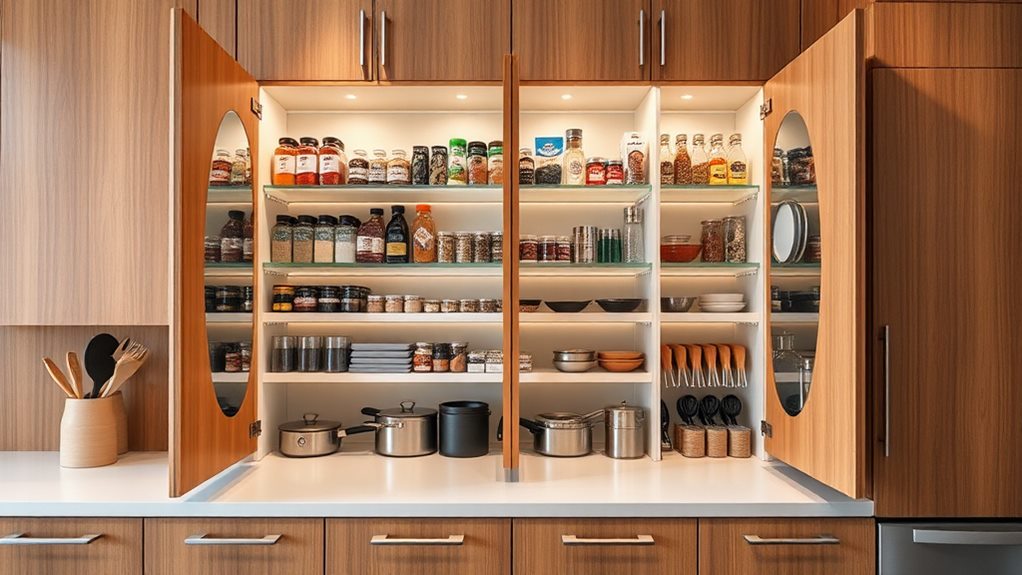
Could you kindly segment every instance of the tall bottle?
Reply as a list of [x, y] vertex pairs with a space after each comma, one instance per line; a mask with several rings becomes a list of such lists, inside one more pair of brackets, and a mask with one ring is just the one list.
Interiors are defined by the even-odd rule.
[[430, 204], [420, 204], [415, 207], [417, 215], [412, 226], [411, 238], [413, 249], [413, 263], [431, 263], [437, 261], [437, 244], [435, 223], [432, 217]]
[[385, 259], [385, 227], [383, 221], [384, 210], [380, 208], [371, 208], [370, 213], [370, 218], [361, 224], [358, 231], [356, 241], [356, 263], [383, 263]]
[[624, 234], [622, 250], [623, 259], [625, 263], [640, 263], [645, 262], [644, 239], [643, 210], [639, 207], [634, 205], [624, 208]]
[[727, 185], [728, 181], [727, 154], [723, 146], [723, 134], [715, 134], [711, 136], [711, 147], [709, 155], [709, 184], [714, 185]]
[[749, 179], [747, 158], [742, 147], [742, 138], [740, 133], [733, 133], [729, 139], [729, 148], [727, 156], [728, 176], [728, 183], [734, 185], [743, 185], [748, 184]]
[[569, 185], [585, 185], [585, 157], [582, 146], [582, 129], [570, 129], [566, 131], [566, 147], [563, 158], [563, 183]]
[[409, 231], [407, 222], [404, 216], [405, 208], [401, 205], [391, 205], [392, 213], [392, 217], [386, 228], [386, 263], [409, 263], [409, 251], [408, 247], [409, 239]]
[[709, 158], [704, 147], [705, 143], [703, 134], [694, 134], [692, 142], [691, 160], [692, 172], [692, 184], [704, 185], [709, 183]]
[[674, 164], [674, 158], [670, 148], [670, 138], [669, 134], [660, 134], [660, 150], [659, 154], [660, 160], [660, 181], [661, 185], [671, 185], [676, 183], [676, 178]]
[[687, 134], [677, 134], [676, 139], [674, 166], [675, 184], [684, 185], [688, 185], [693, 183], [693, 178], [692, 161], [688, 151], [687, 138]]

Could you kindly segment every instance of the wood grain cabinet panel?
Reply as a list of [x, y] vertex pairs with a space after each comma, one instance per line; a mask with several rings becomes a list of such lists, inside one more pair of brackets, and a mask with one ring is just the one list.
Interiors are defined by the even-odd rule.
[[462, 519], [328, 519], [326, 526], [326, 574], [331, 575], [431, 575], [441, 573], [463, 573], [475, 575], [510, 575], [511, 535], [511, 519]]
[[617, 575], [621, 573], [670, 573], [674, 575], [696, 575], [697, 537], [696, 521], [680, 519], [616, 519], [514, 519], [514, 572], [532, 575]]
[[360, 81], [372, 79], [372, 59], [373, 5], [371, 0], [237, 0], [238, 61], [256, 80], [277, 81]]
[[872, 519], [711, 519], [699, 521], [699, 575], [861, 575], [875, 572], [875, 527]]
[[237, 4], [236, 0], [202, 0], [196, 19], [203, 29], [226, 51], [233, 57], [237, 57], [236, 50]]
[[450, 82], [501, 82], [503, 55], [509, 48], [510, 16], [504, 1], [494, 0], [482, 2], [475, 0], [375, 0], [378, 76], [383, 81]]
[[[63, 540], [44, 545], [0, 545], [0, 575], [54, 574], [69, 575], [119, 574], [124, 575], [140, 573], [142, 569], [143, 537], [143, 520], [137, 519], [82, 518], [0, 518], [0, 537], [22, 532], [25, 538], [41, 538]], [[100, 535], [89, 543], [82, 543], [73, 541], [87, 535]]]
[[[145, 519], [145, 575], [221, 575], [231, 573], [242, 573], [252, 575], [321, 575], [323, 571], [323, 519], [261, 519], [232, 518], [228, 519]], [[280, 536], [271, 544], [267, 544], [271, 536]]]
[[653, 51], [653, 79], [661, 81], [765, 81], [798, 55], [800, 40], [800, 0], [654, 0], [652, 25]]
[[623, 0], [605, 1], [583, 0], [513, 0], [513, 49], [519, 56], [521, 81], [526, 82], [640, 82], [649, 80], [651, 66], [649, 48], [651, 29], [650, 7], [649, 0]]
[[[1022, 356], [1019, 352], [1022, 328], [1017, 302], [1022, 302], [1022, 203], [1016, 171], [1004, 167], [1022, 165], [1022, 109], [1022, 69], [883, 69], [872, 71], [873, 183], [873, 341], [876, 437], [874, 463], [876, 515], [886, 517], [1022, 517], [1022, 468], [1017, 461], [1022, 448], [1022, 427], [1018, 423], [1022, 407]], [[889, 325], [887, 363], [880, 337]]]

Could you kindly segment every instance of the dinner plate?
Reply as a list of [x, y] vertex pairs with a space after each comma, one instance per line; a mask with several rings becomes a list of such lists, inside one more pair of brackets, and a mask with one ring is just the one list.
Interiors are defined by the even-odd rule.
[[732, 313], [739, 312], [745, 309], [747, 303], [743, 302], [738, 303], [724, 303], [700, 305], [700, 309], [705, 312], [714, 313]]
[[778, 207], [774, 219], [773, 232], [772, 236], [773, 256], [778, 263], [791, 263], [797, 252], [800, 242], [800, 218], [797, 209], [792, 201], [783, 201]]
[[790, 263], [794, 263], [802, 261], [808, 243], [809, 229], [809, 225], [807, 212], [802, 204], [796, 202], [795, 205], [799, 213], [801, 224], [798, 250], [794, 258]]
[[744, 293], [709, 293], [707, 294], [703, 294], [699, 296], [699, 301], [705, 303], [725, 303], [744, 302]]

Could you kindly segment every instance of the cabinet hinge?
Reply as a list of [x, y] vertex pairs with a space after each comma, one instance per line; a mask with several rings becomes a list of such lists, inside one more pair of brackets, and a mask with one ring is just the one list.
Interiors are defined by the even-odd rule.
[[765, 421], [766, 420], [761, 420], [761, 435], [768, 437], [772, 437], [772, 425]]
[[763, 120], [772, 113], [772, 99], [767, 99], [764, 104], [760, 105], [760, 119]]
[[261, 420], [257, 420], [249, 425], [249, 437], [253, 438], [261, 436], [262, 427], [261, 426]]
[[262, 118], [262, 107], [260, 102], [255, 98], [250, 98], [250, 105], [251, 111], [260, 121]]

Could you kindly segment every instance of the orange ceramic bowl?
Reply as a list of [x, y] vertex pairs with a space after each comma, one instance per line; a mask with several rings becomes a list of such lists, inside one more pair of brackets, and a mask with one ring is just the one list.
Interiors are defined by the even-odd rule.
[[644, 362], [644, 359], [626, 360], [601, 360], [599, 362], [599, 366], [609, 372], [619, 373], [630, 372], [642, 366]]
[[630, 351], [600, 351], [598, 354], [598, 359], [615, 361], [620, 360], [639, 360], [643, 359], [644, 355], [642, 352]]
[[665, 263], [686, 263], [694, 261], [698, 256], [702, 248], [701, 244], [661, 244], [660, 249], [661, 257], [661, 261]]

